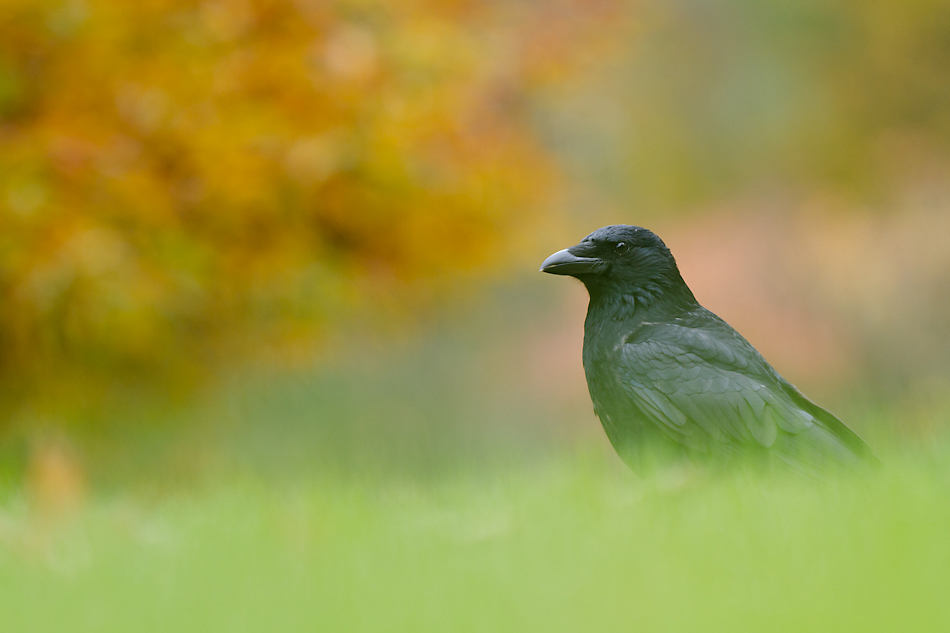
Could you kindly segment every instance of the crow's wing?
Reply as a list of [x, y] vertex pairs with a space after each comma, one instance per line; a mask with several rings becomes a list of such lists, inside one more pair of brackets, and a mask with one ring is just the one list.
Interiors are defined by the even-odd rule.
[[[851, 461], [858, 453], [852, 442], [864, 443], [832, 415], [809, 401], [781, 377], [748, 342], [724, 322], [707, 311], [703, 327], [675, 324], [644, 324], [625, 340], [619, 351], [618, 378], [623, 389], [645, 418], [674, 440], [687, 447], [704, 451], [742, 452], [742, 447], [761, 446], [796, 462], [816, 460], [829, 456]], [[840, 437], [841, 430], [821, 419], [828, 416], [852, 437]]]

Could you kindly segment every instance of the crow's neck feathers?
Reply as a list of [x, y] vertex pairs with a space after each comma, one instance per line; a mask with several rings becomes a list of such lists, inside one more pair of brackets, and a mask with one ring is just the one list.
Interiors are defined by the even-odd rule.
[[589, 310], [613, 321], [626, 321], [632, 318], [672, 318], [700, 306], [681, 276], [675, 263], [670, 256], [670, 261], [648, 268], [649, 274], [640, 273], [635, 279], [625, 275], [608, 276], [586, 283], [590, 298]]

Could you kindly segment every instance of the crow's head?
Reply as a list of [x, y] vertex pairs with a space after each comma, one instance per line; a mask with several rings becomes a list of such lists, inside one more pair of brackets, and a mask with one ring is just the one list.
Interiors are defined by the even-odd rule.
[[553, 254], [544, 261], [540, 270], [547, 273], [572, 276], [582, 281], [591, 293], [610, 290], [639, 295], [652, 299], [663, 292], [688, 290], [680, 275], [672, 254], [660, 238], [647, 229], [629, 225], [615, 225], [602, 228], [590, 234], [576, 245]]

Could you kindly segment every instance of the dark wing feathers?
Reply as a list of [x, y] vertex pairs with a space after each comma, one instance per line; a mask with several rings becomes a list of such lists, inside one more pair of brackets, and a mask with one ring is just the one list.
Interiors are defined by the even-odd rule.
[[818, 421], [819, 425], [826, 429], [855, 453], [874, 463], [880, 463], [879, 459], [875, 456], [868, 445], [858, 435], [831, 413], [813, 402], [803, 394], [794, 386], [779, 376], [779, 381], [784, 392], [805, 412], [813, 416]]
[[738, 445], [758, 445], [781, 454], [789, 461], [812, 458], [819, 454], [851, 455], [867, 448], [860, 439], [836, 418], [807, 399], [773, 370], [752, 346], [721, 320], [717, 320], [714, 328], [701, 329], [675, 324], [644, 324], [619, 347], [618, 377], [624, 391], [645, 417], [668, 436], [686, 446], [706, 451], [721, 449], [732, 450]]

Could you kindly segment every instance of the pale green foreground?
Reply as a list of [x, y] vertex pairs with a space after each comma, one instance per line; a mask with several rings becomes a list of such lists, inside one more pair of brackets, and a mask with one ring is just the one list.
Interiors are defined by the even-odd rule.
[[117, 498], [92, 500], [78, 518], [56, 526], [45, 525], [16, 495], [5, 502], [0, 519], [0, 608], [4, 631], [106, 632], [111, 631], [440, 631], [950, 631], [950, 460], [935, 454], [882, 455], [889, 466], [864, 478], [839, 478], [822, 483], [739, 475], [721, 479], [676, 472], [652, 483], [641, 483], [616, 465], [613, 457], [594, 451], [518, 470], [433, 483], [345, 484], [314, 480], [303, 489], [289, 484], [227, 483], [145, 504]]

